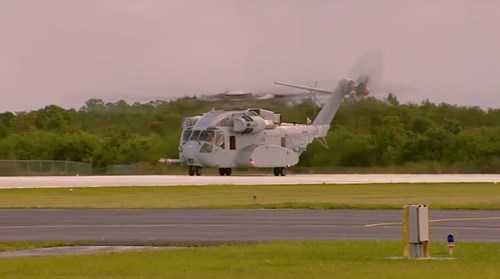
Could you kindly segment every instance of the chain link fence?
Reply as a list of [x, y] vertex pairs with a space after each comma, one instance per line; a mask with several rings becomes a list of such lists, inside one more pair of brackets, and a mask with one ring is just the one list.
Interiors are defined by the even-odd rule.
[[68, 161], [46, 160], [0, 160], [0, 176], [25, 176], [30, 175], [34, 176], [51, 175], [88, 175], [92, 174], [92, 168], [90, 164], [78, 162]]

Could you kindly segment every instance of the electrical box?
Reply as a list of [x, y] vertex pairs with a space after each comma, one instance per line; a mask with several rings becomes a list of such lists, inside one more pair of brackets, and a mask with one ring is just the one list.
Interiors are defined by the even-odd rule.
[[429, 241], [429, 218], [428, 207], [424, 205], [418, 207], [418, 222], [419, 236], [418, 240], [421, 242], [425, 241]]
[[425, 241], [429, 241], [429, 228], [428, 207], [424, 205], [411, 205], [408, 209], [409, 221], [408, 219], [409, 227], [409, 243], [419, 243]]
[[430, 257], [429, 244], [430, 239], [429, 234], [429, 211], [427, 205], [406, 205], [403, 210], [403, 257], [408, 258], [413, 258]]

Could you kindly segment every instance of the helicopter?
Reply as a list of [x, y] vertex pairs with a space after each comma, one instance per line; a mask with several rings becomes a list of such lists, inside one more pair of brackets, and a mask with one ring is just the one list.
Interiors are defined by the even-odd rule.
[[314, 139], [318, 139], [323, 146], [328, 148], [325, 138], [335, 115], [344, 98], [354, 95], [359, 96], [366, 96], [370, 93], [366, 85], [368, 80], [363, 80], [356, 82], [348, 78], [339, 79], [336, 89], [332, 90], [280, 82], [274, 82], [279, 85], [307, 90], [311, 92], [322, 93], [328, 93], [329, 97], [313, 121], [308, 119], [307, 124], [286, 123], [281, 121], [281, 114], [269, 110], [258, 108], [250, 108], [239, 110], [213, 110], [202, 115], [186, 117], [182, 120], [182, 133], [179, 144], [179, 159], [159, 159], [163, 163], [179, 163], [188, 167], [188, 175], [193, 176], [201, 176], [203, 168], [217, 168], [221, 176], [231, 176], [233, 168], [272, 168], [275, 176], [283, 176], [287, 175], [287, 169], [297, 164], [300, 156]]

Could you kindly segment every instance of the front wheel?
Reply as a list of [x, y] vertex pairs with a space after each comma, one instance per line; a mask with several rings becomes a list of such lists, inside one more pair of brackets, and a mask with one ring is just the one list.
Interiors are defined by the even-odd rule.
[[188, 166], [188, 172], [189, 176], [194, 176], [195, 172], [194, 166]]

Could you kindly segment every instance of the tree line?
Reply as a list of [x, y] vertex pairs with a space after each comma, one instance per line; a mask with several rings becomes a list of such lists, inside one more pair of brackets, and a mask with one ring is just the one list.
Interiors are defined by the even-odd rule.
[[[389, 169], [401, 167], [411, 171], [500, 172], [500, 109], [484, 110], [478, 107], [465, 107], [443, 103], [437, 104], [427, 101], [417, 104], [400, 104], [394, 95], [390, 94], [384, 100], [369, 98], [359, 101], [347, 101], [340, 108], [332, 123], [327, 139], [330, 149], [325, 149], [315, 141], [302, 156], [298, 166], [329, 169], [340, 168], [354, 168], [361, 169], [380, 168]], [[179, 139], [181, 132], [180, 122], [185, 116], [199, 115], [212, 109], [230, 109], [234, 104], [221, 104], [188, 97], [170, 101], [152, 101], [147, 103], [105, 102], [100, 99], [90, 99], [79, 109], [65, 109], [55, 105], [50, 105], [38, 110], [0, 113], [0, 159], [43, 160], [67, 160], [90, 163], [95, 170], [105, 171], [108, 166], [118, 164], [144, 163], [155, 165], [160, 157], [177, 157]], [[299, 104], [291, 105], [278, 101], [251, 101], [246, 107], [260, 107], [281, 113], [283, 122], [305, 123], [307, 117], [313, 119], [320, 107], [310, 99]]]

